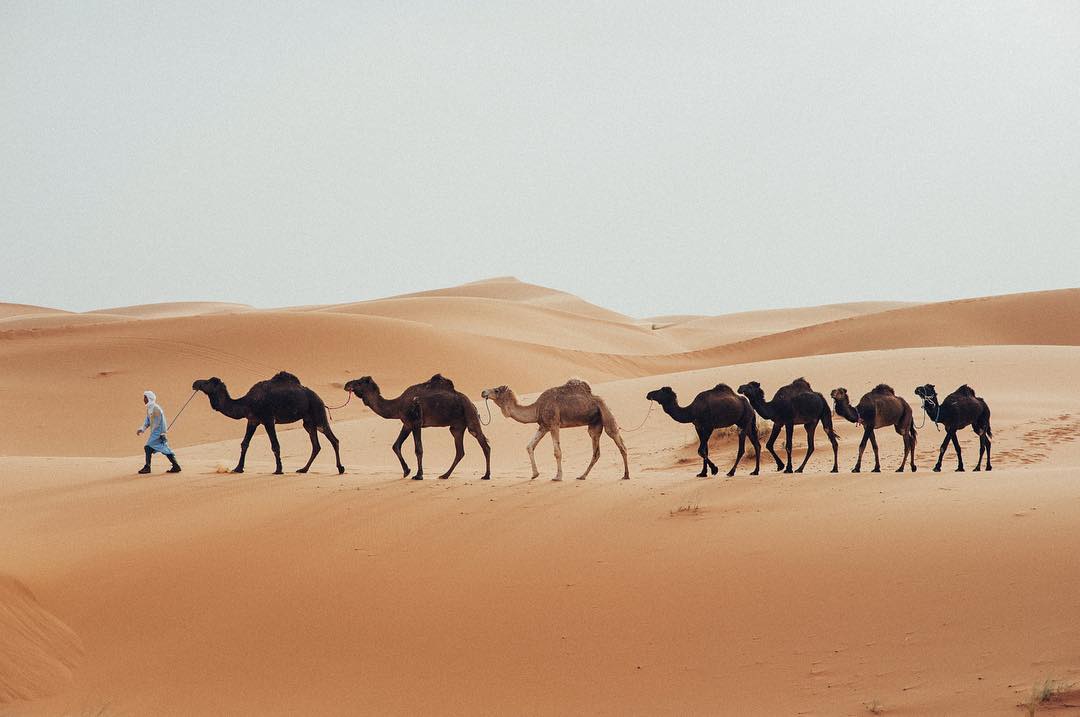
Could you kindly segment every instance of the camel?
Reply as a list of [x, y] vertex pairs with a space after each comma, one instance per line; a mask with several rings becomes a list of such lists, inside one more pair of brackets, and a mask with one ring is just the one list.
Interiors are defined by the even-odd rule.
[[485, 456], [485, 471], [481, 480], [490, 480], [490, 446], [482, 430], [478, 412], [471, 400], [456, 390], [452, 381], [436, 373], [428, 381], [408, 387], [401, 395], [393, 399], [383, 398], [375, 381], [369, 375], [347, 382], [344, 388], [357, 396], [378, 415], [384, 418], [401, 420], [402, 428], [392, 448], [400, 463], [405, 477], [412, 471], [401, 454], [401, 446], [409, 435], [413, 436], [417, 466], [413, 480], [423, 480], [421, 428], [426, 427], [448, 427], [455, 441], [455, 457], [450, 467], [438, 478], [447, 480], [465, 454], [463, 437], [466, 430], [476, 438]]
[[315, 392], [303, 386], [295, 375], [282, 371], [268, 380], [257, 382], [242, 398], [232, 399], [225, 384], [217, 377], [193, 381], [192, 389], [207, 394], [212, 408], [230, 418], [247, 420], [247, 429], [241, 444], [241, 454], [233, 473], [243, 473], [246, 455], [252, 437], [259, 426], [263, 426], [269, 438], [276, 462], [275, 476], [283, 473], [280, 451], [275, 425], [301, 421], [311, 440], [312, 450], [309, 460], [297, 473], [306, 473], [321, 449], [317, 432], [322, 432], [332, 445], [339, 475], [346, 471], [340, 460], [339, 442], [330, 427], [325, 404]]
[[680, 423], [693, 423], [699, 439], [698, 454], [703, 458], [703, 467], [697, 477], [706, 477], [709, 469], [715, 476], [719, 468], [709, 459], [708, 442], [714, 430], [734, 425], [739, 427], [739, 445], [734, 464], [726, 475], [732, 478], [744, 453], [746, 439], [748, 435], [755, 450], [755, 468], [749, 475], [758, 475], [760, 468], [760, 444], [757, 431], [756, 414], [746, 398], [735, 393], [728, 385], [720, 383], [713, 388], [698, 394], [688, 407], [679, 407], [674, 390], [668, 386], [649, 392], [646, 396], [647, 400], [656, 401], [671, 418]]
[[837, 414], [851, 422], [862, 425], [864, 433], [859, 449], [858, 458], [852, 472], [860, 473], [863, 454], [868, 440], [873, 447], [875, 464], [871, 472], [880, 472], [878, 447], [874, 433], [876, 429], [891, 425], [902, 438], [904, 445], [904, 454], [897, 472], [904, 472], [905, 464], [910, 454], [910, 464], [912, 473], [917, 470], [915, 463], [915, 448], [917, 436], [910, 405], [903, 398], [896, 396], [891, 386], [880, 384], [862, 396], [857, 406], [852, 406], [846, 389], [842, 387], [835, 389], [831, 392]]
[[526, 447], [532, 467], [532, 480], [539, 476], [534, 454], [535, 447], [546, 434], [551, 434], [557, 471], [553, 480], [561, 482], [563, 474], [560, 429], [565, 428], [587, 426], [593, 445], [592, 459], [585, 471], [576, 479], [584, 480], [597, 462], [600, 454], [599, 441], [602, 432], [606, 432], [615, 443], [621, 453], [624, 466], [623, 479], [629, 479], [627, 452], [614, 416], [601, 398], [593, 394], [588, 383], [573, 378], [563, 385], [545, 390], [534, 403], [524, 406], [519, 403], [512, 389], [505, 385], [483, 390], [481, 397], [493, 400], [505, 416], [522, 423], [538, 423], [537, 431]]
[[[803, 378], [797, 378], [790, 384], [779, 389], [770, 402], [765, 402], [764, 393], [759, 383], [755, 381], [740, 386], [738, 393], [745, 395], [757, 413], [766, 419], [773, 421], [773, 428], [766, 446], [776, 461], [778, 470], [788, 473], [793, 473], [791, 456], [793, 428], [796, 423], [804, 424], [808, 443], [806, 454], [796, 473], [801, 473], [814, 450], [814, 436], [818, 422], [822, 423], [833, 449], [834, 464], [830, 472], [838, 473], [837, 438], [832, 425], [831, 411], [823, 395], [813, 391], [809, 383]], [[777, 455], [773, 447], [782, 426], [786, 432], [785, 446], [787, 454], [786, 465]]]
[[977, 396], [972, 388], [966, 384], [961, 386], [939, 403], [934, 385], [926, 384], [915, 389], [915, 394], [922, 399], [924, 409], [933, 421], [945, 425], [946, 435], [941, 445], [938, 459], [933, 471], [940, 472], [943, 459], [947, 446], [951, 440], [957, 455], [958, 465], [955, 471], [962, 472], [964, 468], [960, 446], [956, 435], [958, 431], [970, 425], [980, 439], [980, 451], [975, 471], [980, 471], [984, 453], [986, 458], [986, 471], [992, 471], [990, 458], [991, 440], [993, 436], [990, 421], [990, 410], [985, 401]]

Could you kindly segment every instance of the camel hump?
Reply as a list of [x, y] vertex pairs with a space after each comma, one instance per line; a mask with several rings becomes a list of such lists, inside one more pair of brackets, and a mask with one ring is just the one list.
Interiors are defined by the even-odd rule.
[[713, 387], [712, 391], [730, 394], [734, 394], [735, 393], [731, 387], [725, 383], [718, 383]]
[[567, 381], [561, 388], [571, 390], [587, 393], [591, 393], [591, 386], [585, 381], [580, 379], [572, 378]]
[[288, 383], [298, 385], [300, 385], [300, 380], [294, 375], [285, 371], [281, 371], [272, 377], [270, 381], [277, 383]]
[[877, 385], [872, 391], [872, 393], [881, 394], [892, 395], [896, 395], [894, 390], [891, 386], [882, 383]]
[[969, 385], [965, 384], [957, 389], [954, 393], [972, 398], [976, 397], [975, 391]]
[[437, 388], [447, 390], [455, 390], [454, 383], [449, 379], [438, 373], [430, 378], [426, 383], [426, 385], [432, 388]]
[[803, 377], [798, 377], [792, 381], [791, 385], [795, 387], [804, 388], [811, 391], [811, 386], [809, 382]]

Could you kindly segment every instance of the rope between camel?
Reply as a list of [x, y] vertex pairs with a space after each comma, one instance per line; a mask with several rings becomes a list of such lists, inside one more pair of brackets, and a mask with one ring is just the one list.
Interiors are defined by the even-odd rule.
[[339, 406], [332, 407], [324, 405], [326, 409], [331, 421], [334, 419], [331, 412], [333, 410], [338, 410], [347, 406], [351, 400], [353, 393], [349, 391], [347, 400]]
[[634, 428], [620, 428], [620, 432], [633, 432], [641, 429], [645, 424], [649, 418], [653, 410], [655, 403], [651, 401], [649, 403], [649, 408], [644, 419]]
[[492, 418], [490, 410], [489, 398], [485, 398], [485, 405], [487, 412], [488, 416], [488, 420], [486, 423], [480, 418], [478, 413], [478, 419], [482, 425], [486, 427], [486, 426], [490, 425]]

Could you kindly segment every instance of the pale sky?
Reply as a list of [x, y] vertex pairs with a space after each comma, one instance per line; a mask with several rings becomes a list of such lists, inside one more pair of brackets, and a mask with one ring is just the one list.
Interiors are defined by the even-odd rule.
[[624, 2], [284, 3], [8, 2], [0, 8], [0, 300], [78, 309], [174, 300], [229, 300], [265, 307], [360, 300], [508, 274], [571, 292], [627, 314], [709, 313], [859, 300], [933, 300], [1080, 285], [1080, 2]]

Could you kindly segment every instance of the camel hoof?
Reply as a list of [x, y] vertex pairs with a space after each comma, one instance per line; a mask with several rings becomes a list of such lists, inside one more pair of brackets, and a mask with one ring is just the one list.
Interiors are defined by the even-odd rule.
[[709, 467], [711, 474], [715, 476], [719, 471], [718, 472], [718, 467], [714, 465], [713, 465]]
[[728, 477], [733, 477], [735, 473], [734, 470], [732, 470], [726, 473], [727, 478]]
[[696, 477], [702, 478], [706, 478], [707, 477], [707, 473], [705, 472], [701, 472], [697, 474], [696, 473]]
[[554, 482], [560, 482], [564, 479], [560, 476], [557, 476], [551, 479]]
[[[801, 468], [795, 470], [794, 472], [797, 473], [803, 473], [803, 467], [799, 467]], [[792, 471], [787, 471], [790, 472]]]
[[437, 476], [439, 480], [445, 480], [449, 479], [450, 476], [448, 474], [444, 474], [444, 475]]
[[783, 470], [783, 473], [788, 474], [790, 474], [794, 472], [791, 468], [787, 468]]
[[339, 475], [344, 474], [346, 470], [344, 466], [340, 465], [338, 467], [337, 465]]
[[491, 476], [489, 475], [485, 475], [481, 477], [481, 480], [491, 480]]
[[534, 480], [539, 477], [539, 474], [534, 474], [536, 475], [531, 476], [530, 480]]
[[973, 472], [980, 472], [981, 470], [981, 469], [978, 465], [974, 470], [973, 468]]
[[837, 473], [839, 472], [837, 467], [835, 467], [829, 471], [831, 472], [829, 473]]
[[936, 466], [931, 470], [934, 472], [940, 472], [941, 470], [940, 466]]
[[992, 467], [988, 465], [985, 470], [988, 472], [990, 472], [992, 469]]
[[582, 480], [580, 481], [586, 480], [586, 476], [579, 476], [575, 479], [578, 480]]
[[231, 472], [235, 474], [242, 474], [244, 473], [244, 469], [242, 468], [234, 468]]
[[965, 471], [964, 467], [960, 466], [962, 467], [958, 467], [955, 472], [965, 472]]
[[875, 473], [879, 473], [881, 472], [880, 467], [877, 467], [877, 466], [871, 471]]
[[305, 474], [309, 471], [308, 470], [307, 468], [300, 468], [302, 469], [297, 469], [296, 472], [298, 474]]
[[759, 475], [759, 471], [760, 470], [756, 469], [748, 475], [755, 476]]
[[630, 480], [630, 476], [629, 475], [625, 475], [620, 479], [623, 480]]
[[914, 465], [912, 466], [911, 467], [911, 472], [913, 472], [913, 473], [917, 471], [917, 469]]
[[423, 480], [423, 476], [421, 475], [415, 475], [417, 476], [413, 476], [412, 480]]
[[274, 471], [273, 475], [283, 475], [283, 470], [279, 469]]

